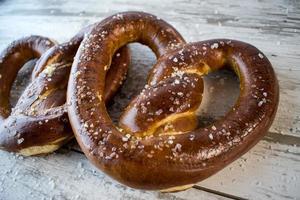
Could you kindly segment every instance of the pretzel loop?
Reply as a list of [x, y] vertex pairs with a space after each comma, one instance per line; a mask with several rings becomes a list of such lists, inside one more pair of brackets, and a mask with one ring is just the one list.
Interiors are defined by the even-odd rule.
[[35, 36], [25, 37], [15, 41], [11, 44], [1, 53], [0, 58], [0, 122], [8, 116], [11, 110], [9, 100], [10, 90], [12, 86], [14, 80], [17, 75], [17, 73], [22, 66], [29, 60], [33, 59], [38, 58], [51, 47], [57, 43], [48, 38], [34, 35]]

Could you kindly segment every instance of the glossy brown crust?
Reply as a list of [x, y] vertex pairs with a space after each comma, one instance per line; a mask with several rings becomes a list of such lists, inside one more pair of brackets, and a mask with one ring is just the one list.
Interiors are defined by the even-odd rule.
[[0, 59], [0, 122], [8, 116], [10, 112], [10, 105], [9, 101], [10, 91], [11, 87], [20, 68], [28, 61], [32, 59], [38, 58], [49, 49], [57, 43], [48, 38], [34, 35], [33, 36], [25, 37], [15, 41], [12, 43], [5, 49], [1, 52]]
[[[81, 30], [72, 38], [68, 42], [57, 45], [53, 47], [48, 51], [42, 55], [34, 69], [32, 75], [32, 79], [36, 78], [46, 67], [52, 64], [58, 63], [61, 65], [68, 64], [66, 65], [71, 66], [71, 64], [80, 44], [84, 38], [85, 35], [89, 33], [94, 24], [93, 24], [86, 27]], [[125, 46], [117, 50], [113, 58], [111, 66], [112, 66], [108, 72], [106, 79], [105, 91], [105, 98], [107, 103], [115, 94], [121, 85], [122, 85], [123, 81], [126, 77], [127, 72], [130, 64], [130, 54], [129, 47]], [[66, 76], [66, 81], [68, 76], [69, 72], [66, 72], [64, 76]], [[100, 22], [104, 23], [105, 21]]]
[[[2, 120], [0, 124], [0, 148], [10, 151], [17, 152], [27, 155], [31, 155], [52, 152], [58, 148], [74, 136], [69, 123], [65, 105], [66, 99], [66, 92], [71, 63], [80, 43], [83, 39], [84, 33], [89, 31], [90, 26], [81, 31], [67, 43], [56, 45], [49, 39], [38, 36], [33, 36], [19, 40], [11, 44], [3, 53], [3, 61], [0, 66], [3, 84], [1, 84], [1, 107]], [[129, 49], [124, 47], [119, 49], [113, 60], [112, 67], [106, 81], [106, 87], [105, 100], [108, 102], [113, 96], [121, 84], [126, 75], [130, 59]], [[21, 96], [11, 113], [8, 100], [11, 85], [18, 71], [24, 63], [34, 58], [39, 58], [32, 74], [32, 81], [27, 87]]]
[[[131, 187], [147, 189], [164, 189], [183, 185], [192, 184], [204, 179], [220, 170], [247, 151], [263, 137], [272, 123], [277, 109], [279, 96], [277, 80], [270, 62], [258, 49], [244, 42], [222, 39], [187, 44], [182, 48], [160, 58], [155, 68], [155, 77], [149, 80], [154, 80], [150, 85], [159, 84], [159, 80], [175, 71], [187, 70], [183, 68], [196, 68], [205, 74], [226, 66], [231, 66], [240, 78], [240, 96], [231, 111], [222, 119], [208, 127], [181, 134], [156, 136], [136, 137], [115, 126], [106, 111], [105, 103], [101, 97], [104, 93], [104, 85], [106, 74], [106, 66], [110, 65], [113, 53], [121, 46], [130, 42], [140, 42], [149, 46], [157, 54], [157, 49], [168, 46], [164, 36], [159, 34], [160, 29], [169, 25], [153, 16], [145, 13], [129, 12], [115, 15], [107, 19], [109, 23], [92, 28], [91, 34], [81, 45], [80, 51], [77, 52], [70, 76], [67, 97], [69, 118], [77, 140], [85, 154], [96, 166], [115, 179]], [[78, 87], [97, 95], [85, 95], [82, 99], [82, 93]], [[99, 45], [100, 49], [96, 51], [90, 48], [90, 44]], [[170, 27], [170, 32], [177, 32]], [[168, 65], [172, 64], [173, 68]]]

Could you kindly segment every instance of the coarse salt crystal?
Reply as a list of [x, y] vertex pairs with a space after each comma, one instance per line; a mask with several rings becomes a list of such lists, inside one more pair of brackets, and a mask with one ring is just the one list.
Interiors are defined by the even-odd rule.
[[157, 115], [160, 115], [163, 111], [164, 110], [160, 109], [154, 113]]
[[182, 96], [183, 96], [183, 93], [182, 92], [178, 92], [177, 95]]
[[195, 137], [195, 135], [191, 134], [189, 137], [190, 140], [193, 141]]
[[258, 104], [259, 108], [260, 107], [263, 105], [264, 101], [260, 101]]
[[17, 143], [20, 144], [24, 142], [24, 138], [21, 138], [17, 140]]
[[217, 49], [219, 47], [218, 43], [215, 43], [211, 45], [211, 49]]
[[263, 92], [263, 96], [267, 97], [267, 92]]
[[174, 82], [176, 84], [180, 84], [180, 82], [177, 78]]

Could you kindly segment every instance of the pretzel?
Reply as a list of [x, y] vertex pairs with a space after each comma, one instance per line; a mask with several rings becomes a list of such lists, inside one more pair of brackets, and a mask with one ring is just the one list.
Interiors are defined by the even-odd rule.
[[[259, 141], [267, 131], [273, 120], [277, 109], [279, 96], [277, 80], [272, 67], [265, 55], [252, 45], [239, 41], [223, 39], [211, 40], [187, 44], [182, 47], [182, 42], [175, 40], [165, 40], [169, 33], [177, 31], [162, 20], [152, 15], [138, 12], [126, 12], [114, 15], [106, 19], [106, 23], [96, 25], [81, 45], [73, 63], [67, 91], [68, 115], [76, 138], [81, 148], [90, 161], [97, 167], [115, 179], [122, 183], [135, 188], [158, 190], [168, 189], [173, 190], [186, 188], [212, 175], [242, 155]], [[105, 80], [114, 52], [120, 47], [131, 42], [139, 42], [146, 45], [152, 49], [156, 55], [161, 55], [149, 75], [148, 83], [143, 90], [128, 106], [121, 117], [120, 126], [114, 125], [107, 112], [104, 99]], [[228, 66], [234, 70], [240, 80], [240, 94], [238, 100], [225, 117], [204, 128], [186, 127], [180, 122], [186, 118], [193, 123], [197, 105], [201, 102], [202, 81], [201, 76]], [[165, 52], [170, 46], [174, 46], [173, 50]], [[160, 31], [167, 26], [169, 31]]]
[[[31, 36], [13, 42], [8, 48], [3, 51], [0, 64], [0, 118], [0, 147], [8, 151], [17, 152], [25, 156], [49, 153], [54, 151], [68, 141], [73, 138], [73, 133], [69, 124], [65, 106], [67, 82], [73, 58], [84, 36], [92, 26], [89, 26], [81, 31], [68, 42], [58, 45], [50, 39], [39, 36]], [[112, 67], [107, 74], [105, 93], [105, 101], [108, 102], [113, 96], [124, 80], [130, 60], [129, 50], [126, 46], [118, 50], [113, 60]], [[19, 99], [14, 109], [10, 112], [9, 97], [10, 89], [19, 69], [29, 60], [35, 58], [40, 58], [37, 62], [32, 74], [32, 81], [27, 87]]]

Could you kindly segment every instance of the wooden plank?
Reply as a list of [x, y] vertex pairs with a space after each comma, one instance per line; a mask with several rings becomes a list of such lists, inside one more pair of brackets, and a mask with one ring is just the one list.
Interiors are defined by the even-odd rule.
[[147, 200], [162, 199], [172, 199], [176, 200], [191, 199], [197, 200], [198, 199], [221, 200], [226, 198], [221, 196], [194, 189], [176, 193], [163, 193], [152, 191], [145, 191], [132, 189], [122, 185], [111, 179], [90, 164], [83, 154], [73, 153], [75, 152], [60, 151], [57, 153], [42, 157], [30, 157], [26, 158], [2, 151], [0, 151], [1, 162], [0, 163], [0, 199], [14, 200], [35, 199], [51, 199], [55, 200], [74, 199], [79, 200], [102, 199], [125, 199], [132, 200], [143, 199]]
[[[188, 41], [195, 41], [213, 38], [230, 38], [246, 41], [256, 46], [266, 54], [275, 68], [280, 84], [281, 94], [279, 110], [270, 132], [260, 143], [244, 156], [216, 175], [198, 184], [214, 190], [254, 199], [299, 199], [300, 195], [297, 189], [300, 187], [299, 155], [300, 137], [300, 97], [299, 93], [300, 81], [300, 33], [300, 5], [299, 1], [289, 2], [282, 0], [275, 0], [271, 3], [266, 0], [251, 2], [240, 2], [232, 0], [222, 1], [197, 1], [179, 0], [162, 2], [157, 0], [151, 1], [87, 1], [83, 4], [80, 0], [68, 1], [57, 0], [47, 3], [36, 0], [26, 1], [17, 0], [0, 3], [0, 24], [5, 25], [0, 27], [0, 50], [14, 39], [31, 34], [39, 34], [49, 36], [61, 41], [65, 41], [73, 35], [83, 26], [102, 19], [112, 13], [127, 10], [141, 10], [153, 13], [168, 21], [178, 29]], [[130, 75], [136, 74], [126, 84], [116, 100], [111, 112], [116, 118], [119, 114], [120, 108], [126, 103], [125, 99], [134, 96], [143, 84], [146, 71], [155, 61], [152, 53], [137, 45], [133, 45], [133, 63]], [[27, 165], [21, 165], [19, 170], [28, 170], [28, 165], [36, 170], [40, 170], [60, 181], [57, 177], [59, 173], [49, 167], [57, 155], [45, 158], [36, 158], [37, 165], [31, 164], [30, 158]], [[202, 112], [201, 119], [208, 119], [215, 118], [223, 114], [226, 109], [218, 109], [222, 107], [228, 108], [234, 102], [228, 98], [226, 104], [215, 102], [217, 106], [210, 106], [207, 112]], [[69, 152], [71, 159], [66, 159], [62, 153], [57, 156], [64, 158], [53, 165], [64, 166], [68, 162], [86, 162], [85, 158]], [[205, 85], [208, 89], [212, 86], [216, 88], [222, 86], [222, 79], [227, 77], [224, 88], [228, 87], [227, 83], [234, 85], [234, 80], [230, 76], [221, 77], [222, 73], [218, 79], [208, 78], [206, 83], [213, 83], [216, 79], [216, 85]], [[86, 179], [82, 184], [94, 188], [93, 184], [101, 186], [106, 185], [106, 181], [100, 183]], [[36, 195], [42, 191], [48, 199], [47, 185], [43, 185], [32, 194]], [[79, 186], [74, 184], [73, 172], [66, 177], [75, 185], [73, 189], [81, 191]], [[109, 190], [117, 193], [115, 197], [125, 197], [113, 186]], [[145, 198], [141, 193], [130, 194], [131, 198]], [[53, 190], [57, 195], [62, 188], [57, 186]], [[187, 198], [196, 196], [193, 189]], [[211, 97], [217, 99], [215, 90]], [[42, 185], [44, 178], [36, 181]], [[212, 103], [210, 99], [203, 108]], [[17, 182], [16, 187], [27, 188], [22, 186]], [[171, 195], [165, 198], [176, 198]], [[7, 189], [5, 194], [12, 192]], [[10, 154], [4, 154], [10, 159]], [[185, 193], [180, 193], [184, 199]], [[155, 195], [149, 198], [159, 198]], [[22, 189], [18, 191], [31, 191]], [[121, 105], [117, 104], [122, 99]], [[4, 166], [5, 170], [10, 166]], [[0, 160], [0, 165], [4, 163]], [[99, 194], [107, 194], [103, 192]]]
[[228, 193], [251, 199], [300, 199], [300, 194], [299, 190], [300, 186], [300, 150], [299, 146], [284, 145], [276, 143], [261, 141], [252, 150], [217, 174], [198, 184], [218, 191], [225, 191]]

